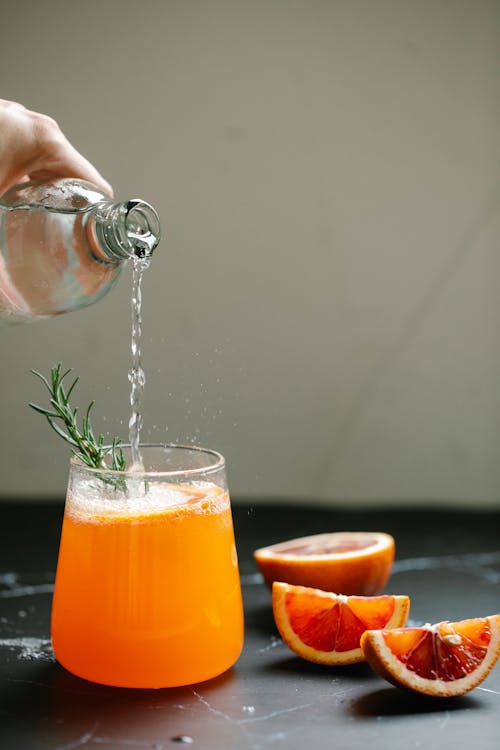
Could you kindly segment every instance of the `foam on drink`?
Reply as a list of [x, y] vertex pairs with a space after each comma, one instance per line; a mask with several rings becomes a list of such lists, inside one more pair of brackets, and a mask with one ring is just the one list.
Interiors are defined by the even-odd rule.
[[[228, 509], [230, 505], [228, 492], [208, 482], [196, 482], [189, 485], [184, 484], [180, 485], [164, 482], [149, 482], [147, 492], [134, 495], [124, 498], [123, 493], [117, 493], [111, 488], [106, 493], [106, 486], [100, 478], [79, 480], [77, 492], [69, 490], [66, 503], [65, 514], [76, 522], [95, 523], [112, 522], [120, 519], [137, 520], [174, 512], [206, 514], [220, 513]], [[134, 480], [143, 488], [145, 483], [140, 480]]]

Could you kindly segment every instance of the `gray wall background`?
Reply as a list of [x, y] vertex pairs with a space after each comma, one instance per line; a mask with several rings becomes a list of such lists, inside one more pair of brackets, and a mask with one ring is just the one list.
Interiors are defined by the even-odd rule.
[[[233, 497], [356, 503], [431, 502], [498, 505], [500, 494], [500, 45], [500, 3], [486, 0], [166, 0], [70, 2], [66, 1], [1, 3], [0, 26], [0, 95], [55, 117], [69, 138], [113, 184], [118, 198], [141, 196], [158, 207], [165, 235], [144, 284], [143, 359], [147, 374], [144, 439], [192, 442], [217, 448], [227, 456]], [[43, 394], [29, 369], [47, 370], [60, 359], [82, 376], [77, 401], [97, 400], [95, 427], [127, 437], [131, 275], [127, 272], [113, 291], [96, 306], [46, 323], [0, 330], [0, 496], [64, 495], [69, 450], [25, 404]]]

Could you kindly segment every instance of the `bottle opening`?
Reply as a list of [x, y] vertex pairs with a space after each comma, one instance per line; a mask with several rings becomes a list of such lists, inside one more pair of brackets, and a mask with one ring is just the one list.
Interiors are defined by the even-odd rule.
[[127, 237], [134, 250], [134, 255], [140, 258], [149, 257], [157, 246], [160, 238], [160, 225], [158, 217], [154, 208], [142, 200], [130, 200], [126, 204], [125, 226]]
[[95, 230], [100, 246], [100, 253], [104, 260], [109, 260], [115, 262], [129, 259], [135, 257], [142, 259], [150, 257], [159, 243], [161, 231], [158, 215], [153, 207], [144, 201], [137, 199], [133, 199], [125, 202], [112, 203], [108, 200], [98, 204], [92, 214], [95, 225]]

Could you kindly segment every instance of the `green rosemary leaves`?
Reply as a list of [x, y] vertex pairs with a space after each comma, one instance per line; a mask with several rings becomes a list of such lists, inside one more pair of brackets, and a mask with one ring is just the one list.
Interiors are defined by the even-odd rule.
[[[45, 416], [50, 425], [58, 435], [71, 445], [73, 454], [88, 466], [94, 468], [109, 469], [122, 471], [126, 469], [120, 439], [114, 438], [111, 446], [104, 446], [104, 437], [101, 433], [96, 439], [94, 435], [90, 419], [90, 413], [94, 405], [93, 400], [89, 405], [81, 422], [81, 427], [77, 424], [78, 407], [70, 407], [69, 400], [72, 392], [79, 378], [77, 376], [66, 391], [62, 381], [72, 372], [71, 368], [62, 373], [62, 366], [60, 362], [56, 367], [52, 368], [50, 381], [36, 370], [31, 370], [46, 386], [50, 394], [50, 408], [47, 409], [33, 403], [28, 404], [35, 410]], [[111, 454], [111, 465], [104, 460]]]

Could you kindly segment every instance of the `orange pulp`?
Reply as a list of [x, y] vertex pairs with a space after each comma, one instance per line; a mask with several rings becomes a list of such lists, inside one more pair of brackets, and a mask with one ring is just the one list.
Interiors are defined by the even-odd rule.
[[228, 494], [211, 484], [206, 488], [165, 485], [165, 492], [175, 496], [176, 502], [158, 511], [123, 510], [99, 515], [68, 497], [63, 524], [52, 612], [52, 641], [57, 660], [72, 673], [97, 683], [128, 687], [169, 687], [195, 683], [222, 673], [236, 661], [243, 645], [243, 611], [232, 520]]

